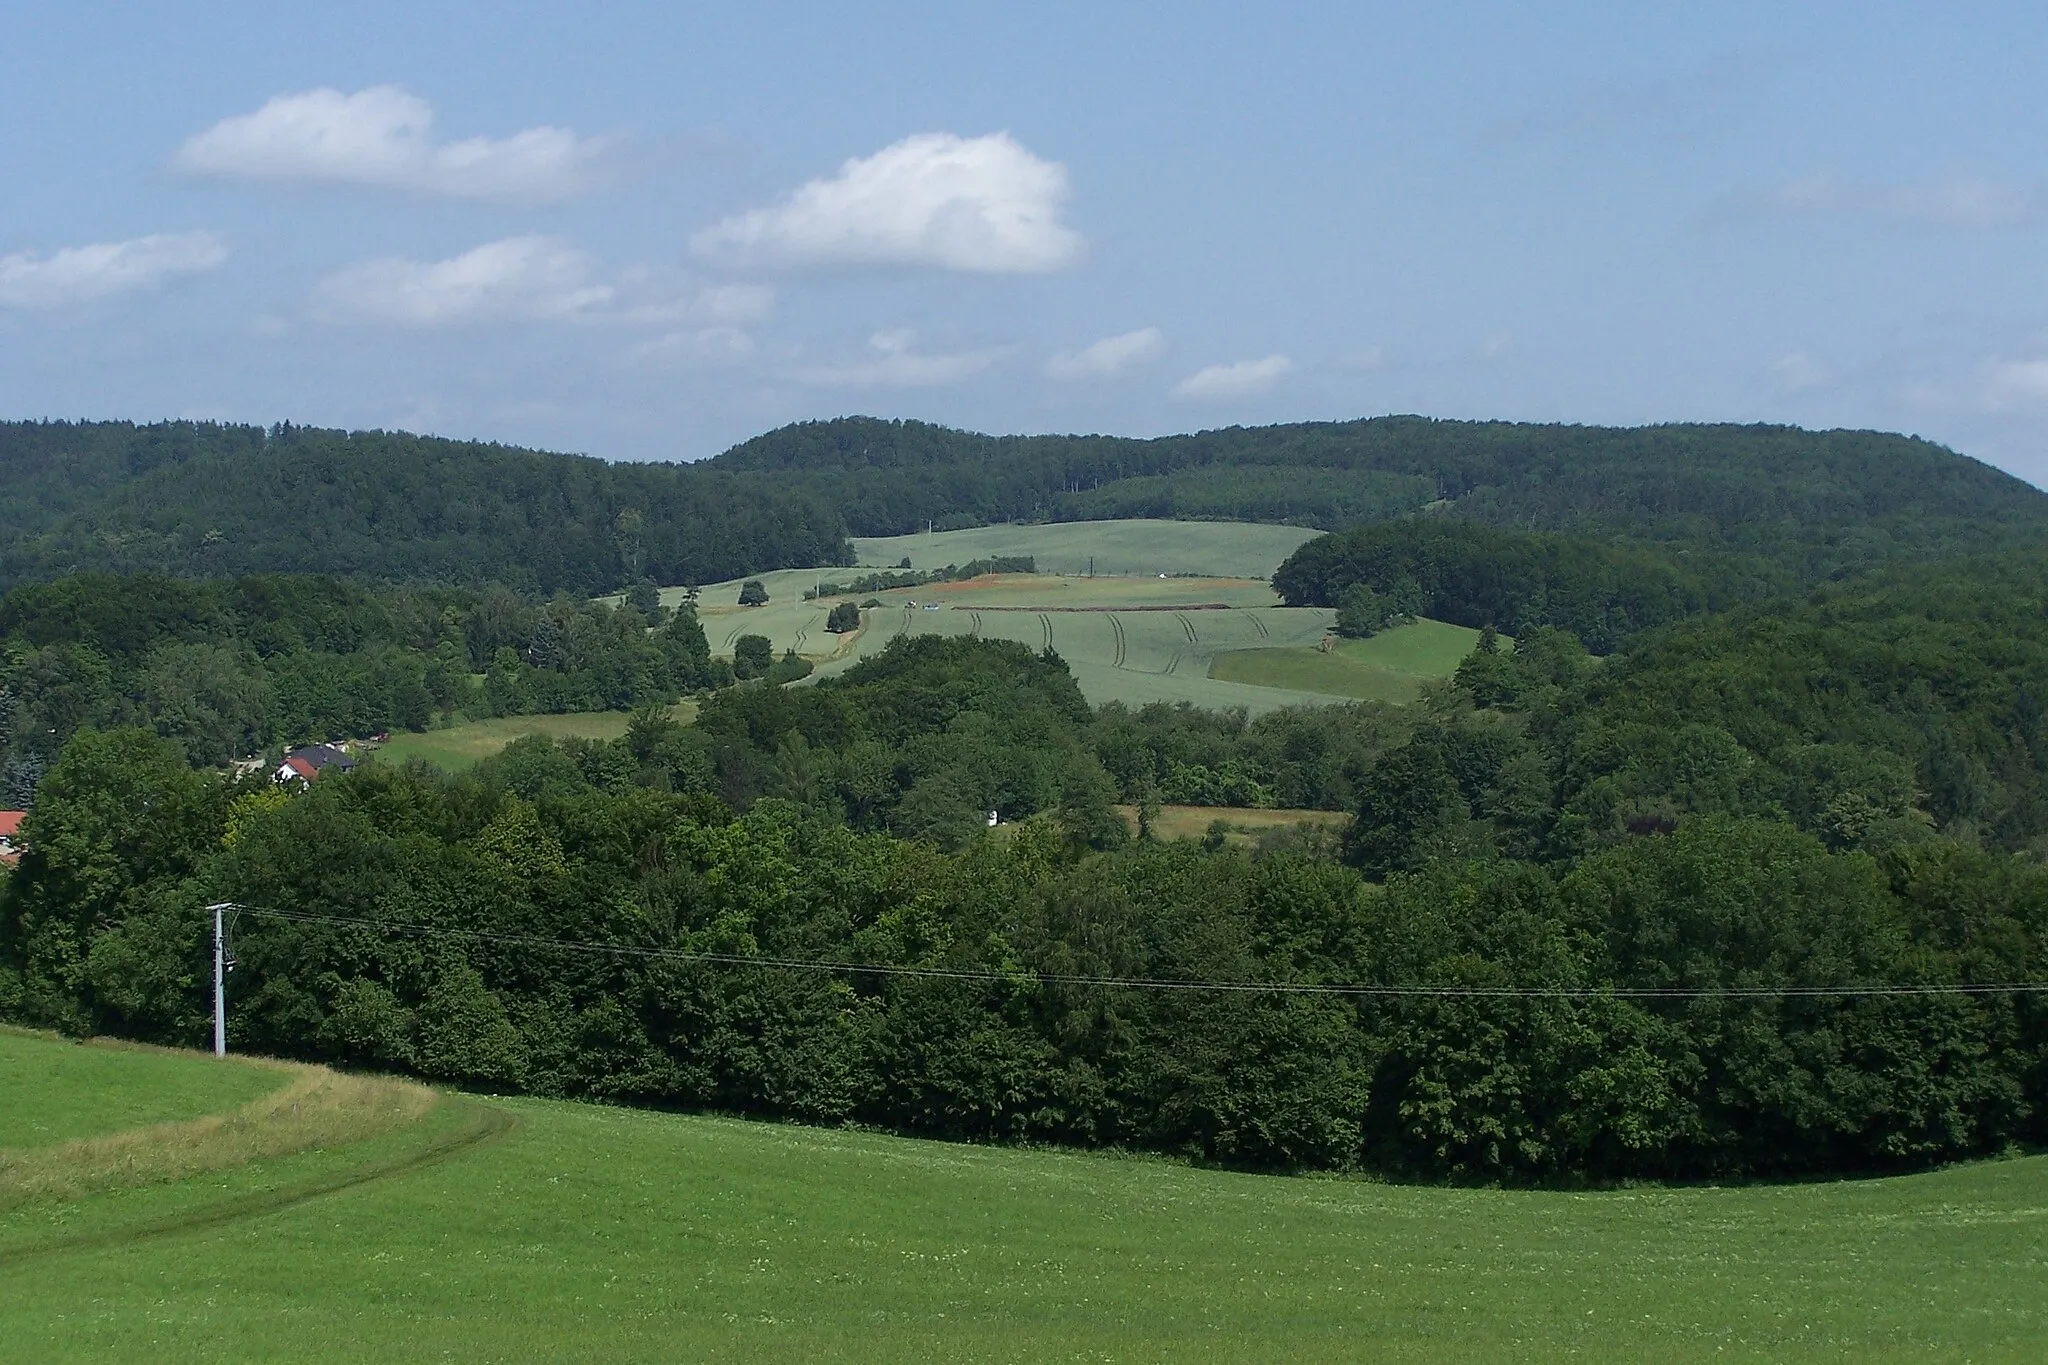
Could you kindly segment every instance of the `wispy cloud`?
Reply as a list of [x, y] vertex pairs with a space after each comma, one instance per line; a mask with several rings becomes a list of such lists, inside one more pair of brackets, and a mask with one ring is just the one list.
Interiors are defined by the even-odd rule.
[[2005, 411], [2022, 407], [2038, 407], [2048, 402], [2048, 359], [2001, 360], [1988, 362], [1984, 368], [1981, 407], [1991, 411]]
[[920, 353], [913, 348], [914, 336], [906, 330], [877, 332], [868, 339], [866, 356], [842, 363], [799, 368], [792, 377], [809, 385], [839, 388], [908, 388], [941, 387], [961, 382], [988, 369], [1001, 356], [999, 351], [986, 349], [952, 354]]
[[421, 261], [392, 256], [363, 262], [328, 277], [314, 288], [313, 315], [324, 321], [431, 327], [517, 322], [579, 322], [657, 325], [686, 321], [714, 325], [752, 324], [766, 317], [774, 302], [773, 290], [745, 283], [696, 286], [641, 269], [607, 276], [595, 257], [561, 238], [523, 235], [487, 243], [445, 260]]
[[1783, 354], [1771, 363], [1770, 370], [1781, 392], [1788, 394], [1796, 394], [1810, 392], [1827, 386], [1833, 378], [1832, 370], [1823, 362], [1803, 349]]
[[1077, 352], [1057, 354], [1049, 359], [1045, 368], [1051, 378], [1063, 381], [1099, 380], [1118, 377], [1156, 358], [1164, 348], [1164, 335], [1158, 327], [1148, 327], [1100, 339]]
[[2018, 186], [1974, 178], [1954, 178], [1926, 185], [1885, 185], [1859, 182], [1829, 175], [1815, 175], [1791, 181], [1759, 191], [1745, 191], [1726, 197], [1716, 207], [1714, 216], [1726, 218], [1765, 215], [1814, 216], [1853, 216], [1897, 223], [1975, 229], [2023, 227], [2048, 222], [2048, 188]]
[[1188, 376], [1175, 386], [1174, 393], [1179, 397], [1200, 400], [1236, 399], [1266, 393], [1294, 369], [1294, 362], [1285, 354], [1274, 354], [1263, 358], [1208, 366]]
[[1497, 145], [1535, 139], [1603, 134], [1651, 134], [1668, 139], [1696, 136], [1731, 116], [1745, 99], [1764, 87], [1783, 66], [1782, 58], [1756, 53], [1728, 53], [1685, 70], [1662, 76], [1604, 82], [1562, 95], [1487, 124], [1480, 132], [1480, 143]]
[[45, 256], [30, 251], [0, 255], [0, 307], [19, 309], [53, 309], [87, 303], [158, 287], [175, 278], [214, 270], [228, 258], [224, 241], [211, 231], [153, 235], [121, 241], [64, 248]]
[[735, 264], [806, 267], [859, 266], [918, 266], [984, 273], [1041, 273], [1062, 269], [1080, 258], [1083, 239], [1060, 220], [1070, 190], [1064, 166], [1039, 158], [1004, 132], [970, 139], [942, 132], [911, 136], [868, 157], [846, 161], [835, 175], [810, 181], [779, 204], [730, 217], [696, 234], [691, 245], [700, 257]]
[[237, 180], [359, 185], [462, 198], [548, 203], [573, 197], [598, 185], [612, 140], [580, 137], [569, 129], [547, 126], [530, 128], [507, 137], [437, 141], [433, 135], [434, 109], [428, 102], [394, 86], [379, 86], [348, 94], [329, 88], [279, 95], [254, 112], [227, 118], [187, 140], [172, 157], [172, 169], [190, 175]]

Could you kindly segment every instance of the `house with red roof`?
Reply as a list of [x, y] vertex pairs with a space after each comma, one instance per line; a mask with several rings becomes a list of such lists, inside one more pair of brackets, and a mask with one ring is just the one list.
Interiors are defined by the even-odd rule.
[[274, 780], [281, 784], [309, 784], [323, 772], [330, 770], [347, 771], [356, 767], [356, 760], [343, 749], [333, 745], [322, 744], [294, 749], [288, 753], [274, 775]]
[[19, 810], [0, 810], [0, 862], [10, 866], [18, 863], [20, 855], [19, 830], [26, 813]]

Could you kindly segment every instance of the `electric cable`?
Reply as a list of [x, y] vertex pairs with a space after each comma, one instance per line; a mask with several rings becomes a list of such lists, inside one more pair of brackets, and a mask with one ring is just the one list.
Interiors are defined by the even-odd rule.
[[1274, 981], [1211, 981], [862, 963], [601, 943], [236, 905], [243, 914], [286, 922], [369, 929], [400, 936], [460, 938], [499, 946], [755, 968], [992, 983], [1034, 982], [1043, 985], [1132, 990], [1398, 998], [1604, 999], [1708, 999], [1923, 997], [2048, 993], [2048, 982], [1889, 984], [1813, 986], [1632, 987], [1622, 986], [1574, 987], [1395, 985]]

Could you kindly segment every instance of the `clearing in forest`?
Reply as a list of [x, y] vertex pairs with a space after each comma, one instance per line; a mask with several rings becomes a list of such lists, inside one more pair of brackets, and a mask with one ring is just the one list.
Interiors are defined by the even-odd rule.
[[[758, 575], [771, 598], [765, 606], [739, 607], [740, 580], [705, 587], [698, 606], [713, 652], [728, 655], [741, 633], [763, 634], [777, 653], [796, 647], [828, 678], [904, 634], [960, 635], [1011, 640], [1060, 653], [1091, 703], [1187, 702], [1209, 709], [1241, 707], [1254, 714], [1292, 705], [1318, 705], [1357, 699], [1407, 702], [1425, 679], [1449, 675], [1477, 634], [1430, 621], [1389, 633], [1364, 653], [1346, 645], [1335, 659], [1317, 654], [1335, 614], [1323, 608], [1284, 608], [1267, 581], [1274, 567], [1312, 533], [1301, 528], [1214, 522], [1114, 521], [1005, 526], [856, 542], [863, 567], [788, 571]], [[1037, 571], [849, 595], [855, 602], [873, 601], [855, 634], [835, 636], [824, 630], [825, 615], [838, 598], [806, 601], [802, 595], [823, 581], [846, 583], [909, 558], [921, 570], [997, 556], [1034, 556]], [[665, 602], [680, 601], [680, 590], [668, 590]]]
[[[1580, 1358], [1621, 1360], [2039, 1358], [2048, 1352], [2048, 1306], [2038, 1278], [2048, 1250], [2048, 1156], [1984, 1162], [1901, 1178], [1826, 1183], [1549, 1192], [1440, 1188], [1202, 1170], [1166, 1160], [933, 1142], [863, 1132], [544, 1101], [444, 1097], [408, 1123], [185, 1178], [68, 1196], [48, 1194], [0, 1211], [0, 1335], [11, 1358], [42, 1361], [146, 1359], [157, 1365], [228, 1359], [888, 1360], [1211, 1359], [1283, 1361]], [[139, 1053], [169, 1091], [190, 1091], [189, 1067], [247, 1065]], [[74, 1104], [61, 1086], [8, 1092], [9, 1105], [37, 1113]], [[120, 1083], [130, 1113], [155, 1112], [140, 1073]], [[14, 1038], [7, 1048], [73, 1049], [62, 1040]]]
[[[447, 771], [463, 771], [496, 754], [514, 740], [530, 735], [542, 735], [557, 739], [580, 738], [612, 741], [627, 734], [631, 713], [620, 711], [538, 714], [481, 719], [417, 733], [400, 732], [375, 751], [383, 763], [402, 763], [416, 757]], [[674, 708], [678, 720], [686, 723], [695, 717], [695, 703], [686, 701]]]
[[1336, 696], [1395, 702], [1411, 701], [1425, 683], [1448, 677], [1475, 648], [1480, 631], [1424, 618], [1361, 640], [1338, 640], [1328, 651], [1315, 647], [1264, 647], [1218, 653], [1211, 665], [1211, 677], [1228, 682], [1320, 692]]

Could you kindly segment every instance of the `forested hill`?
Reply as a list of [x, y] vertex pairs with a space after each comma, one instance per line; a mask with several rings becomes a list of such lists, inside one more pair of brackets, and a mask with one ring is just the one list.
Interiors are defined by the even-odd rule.
[[1429, 510], [1501, 526], [1631, 538], [1677, 546], [1763, 554], [1806, 577], [1888, 557], [1983, 550], [2036, 539], [2048, 530], [2048, 494], [1982, 463], [1921, 439], [1866, 431], [1812, 431], [1780, 426], [1676, 425], [1629, 428], [1448, 421], [1411, 417], [1229, 429], [1152, 439], [1082, 436], [993, 437], [914, 422], [855, 418], [790, 425], [736, 446], [711, 462], [730, 471], [802, 473], [806, 486], [830, 493], [855, 535], [899, 534], [939, 522], [1153, 516], [1289, 521], [1331, 529]]
[[82, 569], [212, 578], [260, 572], [317, 572], [396, 582], [456, 584], [505, 583], [531, 592], [588, 594], [615, 589], [646, 575], [667, 583], [716, 581], [766, 569], [851, 561], [842, 520], [831, 504], [800, 480], [691, 466], [635, 464], [402, 434], [177, 422], [149, 425], [102, 423], [0, 423], [0, 588]]

